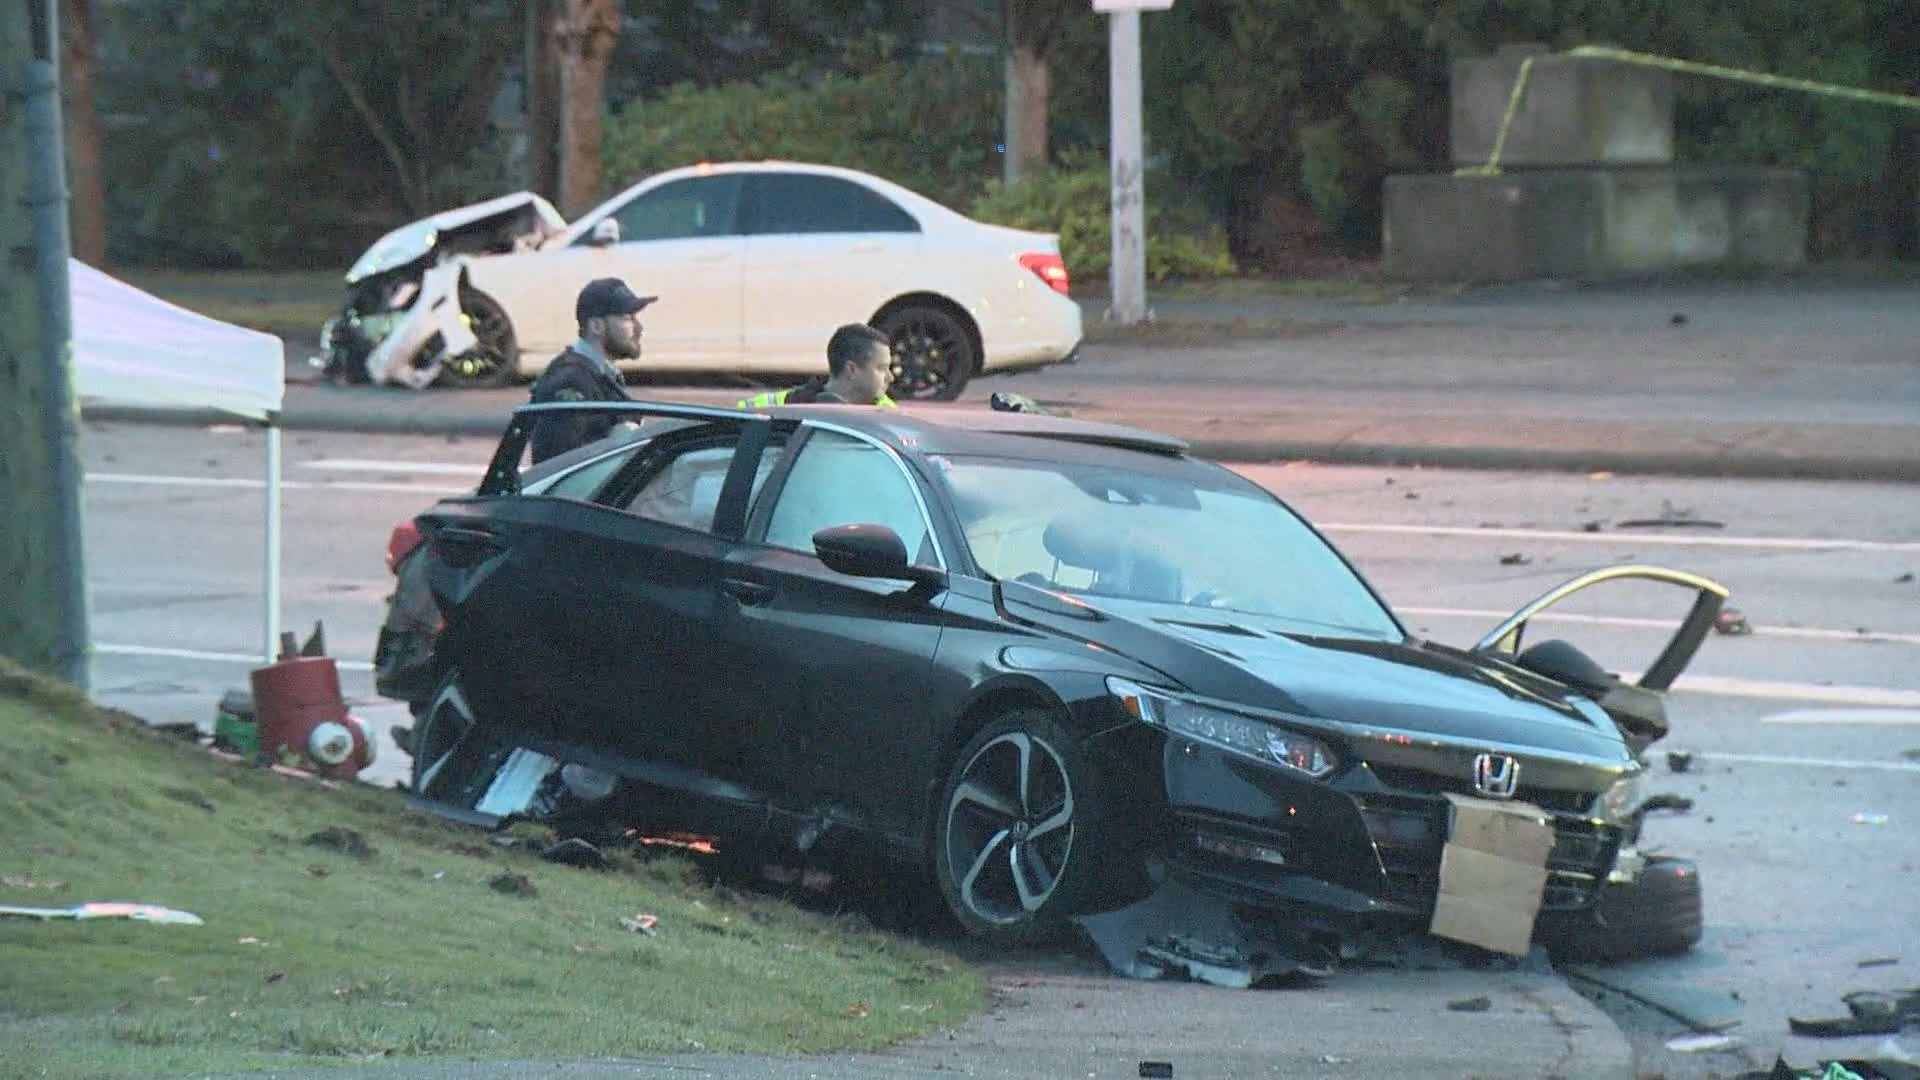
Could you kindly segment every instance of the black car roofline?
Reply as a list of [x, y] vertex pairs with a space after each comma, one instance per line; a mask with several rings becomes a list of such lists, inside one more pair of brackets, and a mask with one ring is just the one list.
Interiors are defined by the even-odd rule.
[[[1023, 429], [1013, 424], [991, 425], [948, 424], [935, 417], [913, 417], [914, 421], [957, 431], [1030, 438], [1147, 452], [1170, 457], [1186, 456], [1190, 444], [1178, 437], [1115, 425], [1101, 425], [1084, 429]], [[750, 419], [821, 423], [826, 420], [785, 414], [790, 407], [783, 407], [779, 416], [765, 410], [646, 401], [582, 402], [525, 403], [515, 408], [514, 417], [576, 411], [688, 419], [731, 420]], [[1091, 426], [1099, 422], [1081, 421]]]

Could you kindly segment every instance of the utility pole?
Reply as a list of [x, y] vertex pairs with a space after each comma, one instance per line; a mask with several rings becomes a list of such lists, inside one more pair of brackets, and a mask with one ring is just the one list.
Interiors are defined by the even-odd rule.
[[7, 491], [8, 511], [0, 515], [0, 653], [83, 689], [89, 687], [91, 650], [83, 551], [81, 474], [77, 456], [78, 422], [71, 367], [71, 315], [67, 268], [70, 247], [59, 80], [59, 0], [0, 0], [0, 490]]
[[1148, 318], [1145, 290], [1145, 230], [1140, 19], [1142, 10], [1167, 10], [1174, 0], [1093, 0], [1093, 10], [1108, 15], [1110, 34], [1110, 155], [1112, 176], [1110, 294], [1109, 320], [1129, 327]]

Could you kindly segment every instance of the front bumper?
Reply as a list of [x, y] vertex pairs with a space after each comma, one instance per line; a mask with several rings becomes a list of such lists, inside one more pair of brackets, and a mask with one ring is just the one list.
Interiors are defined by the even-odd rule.
[[[1430, 918], [1436, 901], [1442, 850], [1448, 835], [1448, 791], [1471, 795], [1442, 777], [1406, 769], [1383, 769], [1360, 763], [1326, 783], [1294, 776], [1201, 744], [1176, 738], [1166, 740], [1162, 760], [1169, 815], [1164, 854], [1169, 865], [1206, 888], [1236, 901], [1311, 917], [1334, 928], [1357, 928], [1373, 921], [1412, 922]], [[1590, 793], [1523, 788], [1518, 797], [1549, 812], [1555, 833], [1541, 911], [1575, 911], [1592, 907], [1612, 870], [1624, 837], [1622, 828], [1590, 818], [1582, 811], [1593, 799]]]

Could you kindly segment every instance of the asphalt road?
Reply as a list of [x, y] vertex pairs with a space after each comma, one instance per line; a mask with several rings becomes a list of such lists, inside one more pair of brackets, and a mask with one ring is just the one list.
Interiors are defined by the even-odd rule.
[[[1609, 999], [1649, 1065], [1678, 1078], [1769, 1063], [1777, 1049], [1796, 1062], [1875, 1051], [1881, 1040], [1792, 1040], [1785, 1017], [1839, 1015], [1844, 991], [1920, 984], [1920, 926], [1911, 915], [1920, 874], [1920, 582], [1920, 489], [1898, 486], [1366, 469], [1298, 465], [1244, 469], [1320, 524], [1419, 633], [1465, 645], [1522, 602], [1582, 570], [1623, 561], [1660, 563], [1709, 575], [1729, 585], [1754, 634], [1711, 637], [1671, 703], [1674, 747], [1697, 752], [1692, 773], [1657, 776], [1657, 787], [1696, 799], [1692, 812], [1659, 817], [1649, 835], [1701, 864], [1707, 895], [1708, 938], [1697, 952], [1608, 976], [1732, 995], [1742, 1047], [1732, 1053], [1664, 1055], [1659, 1042], [1679, 1026]], [[209, 722], [220, 691], [243, 684], [260, 648], [261, 443], [255, 432], [90, 425], [84, 446], [97, 697], [155, 719]], [[285, 624], [302, 632], [322, 619], [348, 695], [370, 719], [405, 715], [373, 704], [367, 667], [389, 583], [382, 560], [388, 529], [443, 494], [469, 487], [490, 448], [483, 440], [298, 434], [287, 436]], [[1643, 620], [1678, 615], [1678, 593], [1606, 588], [1572, 599], [1539, 632], [1569, 637], [1618, 670], [1638, 670], [1661, 643]], [[388, 742], [371, 780], [401, 776], [405, 758]], [[1886, 814], [1886, 824], [1854, 824], [1854, 814]], [[1898, 964], [1860, 968], [1858, 962], [1887, 956]]]

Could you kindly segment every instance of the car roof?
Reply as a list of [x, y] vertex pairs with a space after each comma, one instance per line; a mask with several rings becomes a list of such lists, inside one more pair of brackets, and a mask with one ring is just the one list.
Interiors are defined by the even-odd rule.
[[835, 424], [879, 438], [905, 453], [926, 454], [1041, 456], [1048, 443], [1066, 443], [1184, 458], [1189, 445], [1180, 438], [1134, 427], [1055, 415], [1003, 411], [977, 405], [927, 405], [910, 409], [880, 410], [867, 405], [812, 405], [777, 406], [762, 411], [776, 417]]

